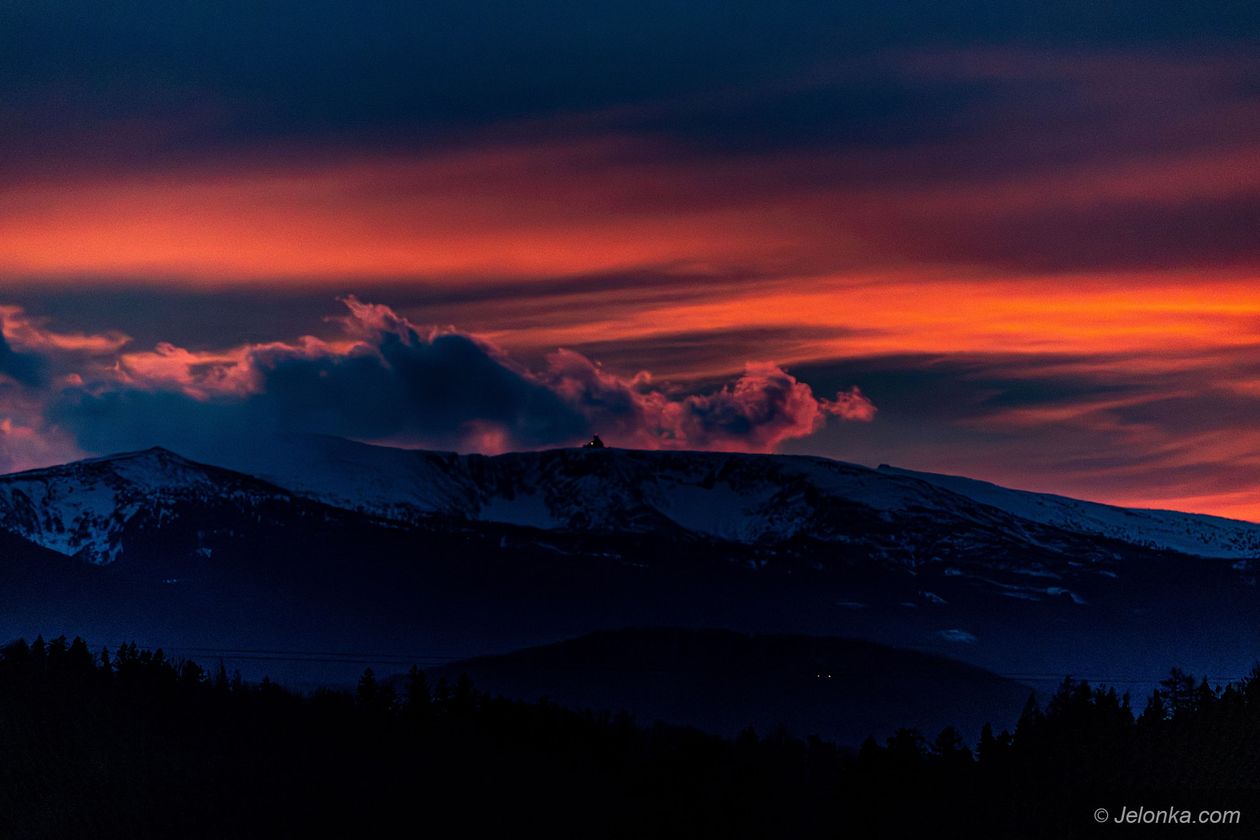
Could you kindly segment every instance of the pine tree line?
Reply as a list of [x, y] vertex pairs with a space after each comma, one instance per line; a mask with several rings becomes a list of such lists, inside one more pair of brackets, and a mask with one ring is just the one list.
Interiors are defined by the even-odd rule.
[[[380, 679], [368, 669], [352, 693], [324, 690], [301, 696], [266, 680], [252, 685], [219, 665], [211, 668], [128, 644], [94, 654], [81, 639], [13, 643], [0, 651], [0, 835], [18, 837], [148, 837], [377, 836], [393, 825], [459, 825], [466, 836], [517, 834], [530, 825], [564, 837], [1099, 837], [1092, 815], [1098, 806], [1167, 806], [1178, 795], [1187, 808], [1209, 799], [1242, 810], [1241, 832], [1260, 823], [1247, 791], [1260, 789], [1260, 673], [1221, 688], [1174, 670], [1136, 715], [1126, 694], [1068, 679], [1043, 706], [1031, 698], [1014, 731], [995, 733], [987, 726], [971, 749], [961, 733], [948, 728], [930, 741], [911, 729], [853, 750], [780, 731], [727, 739], [680, 727], [639, 725], [628, 716], [582, 712], [488, 696], [466, 679], [431, 681], [419, 667], [396, 679]], [[1177, 836], [1230, 836], [1217, 826], [1209, 834]]]

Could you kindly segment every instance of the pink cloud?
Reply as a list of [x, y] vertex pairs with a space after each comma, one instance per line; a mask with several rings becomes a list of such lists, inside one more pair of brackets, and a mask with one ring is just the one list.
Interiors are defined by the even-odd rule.
[[631, 378], [618, 377], [575, 351], [562, 350], [548, 357], [547, 383], [585, 414], [608, 443], [641, 448], [710, 449], [771, 453], [787, 440], [806, 437], [820, 430], [830, 415], [844, 420], [870, 422], [877, 411], [873, 403], [857, 387], [837, 393], [834, 400], [817, 397], [809, 386], [775, 364], [766, 362], [749, 362], [739, 379], [708, 394], [678, 394], [655, 384], [649, 372], [640, 372]]
[[808, 436], [822, 429], [828, 416], [836, 416], [844, 420], [869, 422], [875, 417], [876, 408], [857, 388], [837, 393], [835, 401], [816, 397], [810, 387], [773, 363], [747, 363], [743, 375], [735, 382], [710, 395], [692, 395], [669, 405], [666, 416], [676, 420], [683, 446], [690, 448], [713, 448], [768, 452], [773, 451], [784, 441]]
[[108, 331], [101, 333], [60, 332], [49, 328], [47, 319], [32, 317], [22, 307], [0, 304], [0, 321], [3, 325], [4, 337], [14, 346], [25, 350], [42, 351], [58, 351], [94, 355], [115, 353], [131, 341], [130, 337], [118, 331]]
[[259, 367], [270, 361], [297, 358], [311, 359], [346, 353], [360, 344], [356, 341], [329, 342], [310, 336], [304, 336], [293, 341], [250, 344], [219, 350], [191, 350], [162, 341], [151, 350], [119, 354], [112, 370], [113, 378], [117, 383], [149, 389], [172, 389], [198, 399], [231, 396], [243, 396], [258, 392], [263, 385]]

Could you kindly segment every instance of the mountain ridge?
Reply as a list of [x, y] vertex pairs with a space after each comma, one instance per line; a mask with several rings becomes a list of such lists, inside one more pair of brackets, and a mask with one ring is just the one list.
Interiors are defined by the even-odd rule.
[[1061, 533], [1105, 538], [1142, 548], [1245, 562], [1260, 555], [1260, 525], [1198, 514], [1122, 508], [1059, 496], [1014, 490], [974, 479], [921, 472], [883, 465], [875, 469], [819, 456], [617, 449], [558, 449], [486, 455], [382, 447], [331, 437], [301, 436], [228, 457], [224, 465], [205, 463], [160, 446], [0, 476], [0, 526], [47, 548], [102, 564], [120, 557], [119, 533], [137, 513], [160, 514], [178, 502], [256, 504], [264, 500], [303, 500], [411, 525], [433, 521], [492, 523], [540, 530], [618, 533], [668, 533], [749, 545], [785, 545], [803, 539], [841, 545], [876, 527], [887, 531], [884, 552], [898, 555], [897, 542], [913, 543], [912, 529], [903, 538], [887, 528], [895, 522], [957, 521], [967, 528], [1004, 532], [1012, 538], [1054, 547]]
[[876, 469], [882, 473], [917, 478], [985, 504], [992, 505], [1030, 520], [1085, 533], [1095, 533], [1146, 547], [1170, 549], [1197, 556], [1243, 559], [1260, 555], [1260, 524], [1212, 515], [1157, 508], [1138, 508], [1112, 505], [1055, 494], [1013, 489], [995, 483], [969, 477], [923, 472], [882, 464]]
[[[558, 449], [485, 455], [389, 448], [329, 437], [291, 438], [259, 455], [247, 455], [229, 466], [262, 476], [277, 484], [339, 506], [353, 506], [382, 515], [406, 518], [408, 512], [456, 514], [515, 524], [556, 527], [540, 517], [554, 513], [529, 504], [529, 486], [500, 465], [561, 464], [579, 459], [619, 458], [660, 467], [687, 460], [693, 464], [766, 465], [766, 478], [812, 474], [816, 487], [829, 497], [885, 511], [932, 506], [940, 501], [942, 489], [955, 499], [949, 506], [961, 510], [959, 498], [1013, 515], [1024, 521], [1114, 539], [1152, 549], [1238, 560], [1260, 557], [1260, 524], [1200, 514], [1128, 508], [1002, 487], [985, 482], [882, 465], [877, 469], [820, 456], [688, 451]], [[773, 523], [734, 526], [728, 521], [691, 522], [698, 531], [724, 538], [741, 536], [732, 530], [762, 527], [773, 532]], [[1056, 500], [1069, 502], [1068, 508], [1093, 515], [1039, 516], [1037, 501]], [[682, 515], [713, 512], [716, 495], [710, 492], [697, 499], [704, 507], [693, 505]], [[512, 498], [485, 492], [485, 483], [512, 490]], [[988, 494], [975, 491], [982, 486], [1001, 492]], [[374, 473], [371, 482], [362, 478], [367, 471]], [[688, 500], [674, 498], [676, 509]], [[653, 523], [650, 511], [645, 526]]]
[[0, 527], [45, 548], [98, 565], [117, 561], [123, 552], [122, 535], [136, 516], [155, 518], [158, 524], [178, 505], [187, 503], [251, 505], [264, 501], [279, 501], [293, 498], [291, 493], [262, 479], [214, 465], [198, 462], [161, 447], [150, 448], [0, 476]]

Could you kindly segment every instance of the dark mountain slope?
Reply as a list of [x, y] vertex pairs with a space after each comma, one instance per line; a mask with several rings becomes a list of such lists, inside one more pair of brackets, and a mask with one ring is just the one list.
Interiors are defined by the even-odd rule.
[[871, 735], [881, 739], [906, 726], [934, 735], [947, 725], [959, 726], [969, 739], [988, 721], [1000, 728], [1013, 725], [1030, 694], [1029, 687], [952, 659], [855, 640], [785, 635], [746, 635], [727, 631], [694, 629], [637, 629], [602, 632], [576, 639], [499, 656], [477, 658], [438, 669], [437, 675], [452, 678], [467, 673], [481, 689], [528, 701], [544, 698], [578, 709], [628, 710], [644, 723], [660, 720], [732, 736], [750, 725], [764, 735], [782, 725], [798, 736], [815, 735], [854, 745]]

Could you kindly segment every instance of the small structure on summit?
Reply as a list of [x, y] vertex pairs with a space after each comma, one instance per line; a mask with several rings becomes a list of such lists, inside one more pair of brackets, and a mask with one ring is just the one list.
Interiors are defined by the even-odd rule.
[[596, 434], [587, 442], [582, 445], [582, 448], [592, 448], [594, 449], [605, 448], [605, 445], [601, 438]]

